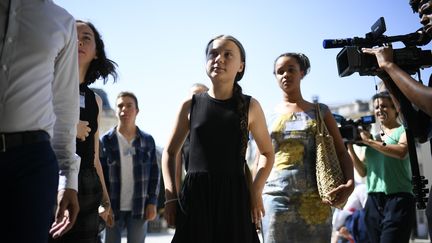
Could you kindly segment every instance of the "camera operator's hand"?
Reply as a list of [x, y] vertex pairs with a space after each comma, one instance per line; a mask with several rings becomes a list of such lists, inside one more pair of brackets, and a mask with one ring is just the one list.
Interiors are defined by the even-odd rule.
[[[397, 64], [393, 62], [393, 51], [390, 45], [385, 47], [369, 48], [362, 48], [363, 53], [372, 54], [376, 56], [378, 64], [381, 70], [382, 70], [388, 75], [380, 75], [387, 87], [387, 82], [391, 80], [400, 90], [407, 98], [411, 102], [421, 110], [427, 114], [432, 117], [432, 88], [424, 85], [411, 77], [407, 72], [400, 68]], [[395, 104], [398, 105], [397, 99], [394, 99]], [[389, 91], [393, 94], [392, 90]], [[430, 16], [432, 19], [432, 13]]]
[[387, 45], [387, 46], [371, 48], [362, 48], [363, 53], [374, 55], [376, 56], [379, 67], [385, 71], [387, 71], [387, 69], [393, 62], [393, 50], [391, 46], [392, 45]]
[[367, 142], [371, 139], [371, 135], [369, 131], [361, 129], [359, 129], [359, 132], [361, 140], [358, 142], [364, 143], [362, 144], [367, 144]]
[[354, 167], [360, 176], [365, 177], [367, 174], [366, 167], [364, 163], [363, 164], [364, 158], [364, 153], [359, 155], [357, 155], [356, 150], [355, 152], [353, 144], [347, 144], [347, 146], [348, 152], [353, 162]]

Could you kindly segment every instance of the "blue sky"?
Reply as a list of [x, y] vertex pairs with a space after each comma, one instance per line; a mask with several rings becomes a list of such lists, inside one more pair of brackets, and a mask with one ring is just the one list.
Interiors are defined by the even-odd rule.
[[[385, 18], [387, 29], [385, 34], [391, 36], [411, 33], [421, 27], [417, 15], [412, 12], [406, 0], [344, 0], [314, 1], [292, 0], [221, 0], [217, 1], [199, 0], [128, 0], [124, 1], [104, 0], [54, 0], [57, 4], [69, 11], [76, 19], [91, 21], [101, 33], [106, 46], [107, 56], [119, 64], [119, 79], [117, 83], [108, 82], [105, 86], [100, 80], [94, 86], [105, 90], [113, 108], [116, 95], [121, 91], [132, 91], [138, 96], [140, 112], [137, 119], [138, 127], [153, 135], [157, 145], [164, 146], [172, 129], [173, 123], [181, 102], [187, 95], [192, 83], [201, 82], [207, 85], [212, 85], [205, 72], [205, 46], [210, 39], [219, 34], [230, 34], [239, 39], [246, 49], [246, 72], [240, 83], [245, 93], [254, 96], [261, 104], [265, 112], [270, 112], [283, 97], [272, 73], [274, 59], [283, 52], [304, 52], [311, 60], [311, 71], [302, 82], [302, 92], [305, 99], [310, 100], [317, 94], [319, 101], [330, 105], [351, 102], [357, 99], [368, 100], [375, 92], [375, 84], [380, 81], [372, 77], [355, 74], [348, 77], [340, 78], [337, 71], [336, 56], [341, 49], [323, 49], [322, 40], [327, 39], [362, 37], [369, 31], [372, 24], [381, 16]], [[394, 43], [394, 48], [403, 47], [398, 43]], [[431, 48], [430, 44], [422, 49]]]

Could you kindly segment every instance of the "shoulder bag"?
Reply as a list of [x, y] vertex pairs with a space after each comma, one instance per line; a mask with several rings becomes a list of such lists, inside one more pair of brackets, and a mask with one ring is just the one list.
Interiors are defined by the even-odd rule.
[[345, 179], [337, 156], [332, 137], [329, 133], [323, 119], [320, 111], [319, 104], [317, 104], [316, 109], [317, 131], [315, 136], [316, 148], [316, 174], [317, 186], [319, 194], [322, 199], [333, 200], [328, 194], [330, 192], [339, 186], [345, 183]]

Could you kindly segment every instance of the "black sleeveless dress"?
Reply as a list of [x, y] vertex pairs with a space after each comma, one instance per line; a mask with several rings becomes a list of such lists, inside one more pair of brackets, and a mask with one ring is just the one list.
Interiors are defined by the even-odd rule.
[[[180, 199], [177, 211], [176, 231], [172, 242], [179, 243], [246, 243], [259, 242], [255, 227], [252, 223], [250, 207], [250, 195], [248, 191], [244, 170], [244, 159], [240, 159], [240, 132], [239, 117], [234, 99], [218, 100], [212, 98], [206, 93], [193, 95], [190, 117], [190, 135], [189, 166], [180, 195]], [[246, 95], [248, 107], [250, 97]]]
[[99, 177], [94, 166], [94, 141], [95, 143], [94, 136], [98, 128], [97, 120], [99, 109], [95, 98], [95, 94], [86, 84], [80, 84], [80, 120], [89, 122], [89, 127], [92, 129], [85, 141], [76, 140], [76, 153], [81, 157], [81, 161], [78, 179], [78, 198], [80, 209], [77, 219], [72, 229], [63, 236], [57, 242], [78, 242], [83, 243], [98, 242], [99, 224], [99, 219], [98, 208], [102, 199], [102, 189]]

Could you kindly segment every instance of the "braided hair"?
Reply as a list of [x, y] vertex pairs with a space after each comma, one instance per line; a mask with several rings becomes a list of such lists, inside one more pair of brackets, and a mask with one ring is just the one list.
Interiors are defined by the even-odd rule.
[[240, 156], [244, 157], [246, 153], [247, 145], [249, 139], [248, 132], [248, 111], [246, 106], [246, 102], [241, 87], [238, 83], [242, 78], [244, 74], [246, 65], [246, 57], [245, 50], [242, 44], [235, 37], [228, 35], [219, 35], [209, 41], [207, 45], [206, 52], [207, 55], [211, 48], [214, 41], [220, 39], [230, 40], [239, 48], [240, 52], [241, 61], [243, 62], [243, 70], [237, 73], [234, 80], [233, 93], [233, 97], [236, 102], [237, 107], [237, 111], [239, 115], [240, 121], [241, 140], [240, 147], [241, 151]]
[[233, 91], [233, 99], [235, 100], [237, 107], [237, 112], [239, 115], [239, 125], [241, 137], [240, 140], [240, 149], [239, 158], [244, 161], [244, 169], [246, 182], [250, 195], [251, 199], [253, 195], [252, 186], [253, 181], [251, 172], [246, 162], [245, 157], [249, 138], [248, 134], [248, 107], [246, 104], [245, 97], [243, 94], [241, 86], [238, 83], [242, 78], [244, 74], [246, 65], [246, 56], [244, 48], [242, 44], [237, 39], [232, 36], [228, 35], [221, 35], [214, 38], [207, 44], [206, 53], [207, 54], [212, 45], [213, 41], [219, 39], [224, 39], [232, 41], [240, 50], [241, 61], [243, 62], [243, 70], [237, 73], [234, 80]]

